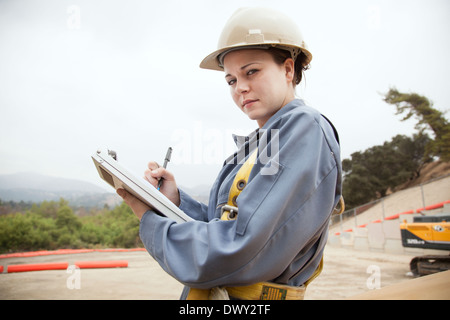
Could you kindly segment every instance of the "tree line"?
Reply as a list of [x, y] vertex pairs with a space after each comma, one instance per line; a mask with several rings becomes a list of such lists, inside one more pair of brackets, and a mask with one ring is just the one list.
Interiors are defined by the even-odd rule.
[[0, 253], [41, 250], [50, 250], [66, 248], [76, 249], [81, 248], [127, 248], [142, 247], [142, 243], [139, 237], [139, 221], [128, 206], [124, 203], [112, 209], [105, 208], [96, 210], [87, 215], [81, 217], [76, 215], [65, 199], [58, 201], [45, 201], [40, 204], [34, 204], [24, 212], [11, 213], [0, 216]]
[[364, 204], [384, 196], [389, 189], [393, 189], [401, 184], [420, 176], [420, 172], [425, 164], [437, 160], [450, 161], [450, 125], [443, 112], [433, 108], [433, 103], [427, 98], [415, 93], [402, 93], [392, 87], [384, 96], [383, 100], [387, 103], [395, 106], [397, 115], [405, 114], [401, 121], [405, 121], [414, 117], [417, 121], [416, 127], [417, 131], [410, 137], [403, 135], [398, 135], [380, 145], [372, 147], [364, 151], [352, 153], [350, 159], [344, 159], [342, 163], [344, 176], [343, 189], [343, 195], [348, 209]]

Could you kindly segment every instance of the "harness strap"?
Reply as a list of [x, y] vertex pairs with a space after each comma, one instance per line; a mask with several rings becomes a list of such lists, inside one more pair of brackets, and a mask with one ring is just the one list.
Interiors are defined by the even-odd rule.
[[304, 285], [296, 287], [269, 282], [261, 282], [250, 285], [238, 287], [226, 287], [228, 294], [234, 298], [244, 300], [303, 300], [306, 290], [306, 286]]
[[257, 155], [257, 148], [249, 157], [242, 166], [239, 170], [235, 177], [230, 190], [227, 204], [224, 206], [222, 208], [221, 220], [236, 220], [238, 211], [237, 204], [237, 198], [246, 186], [251, 171], [255, 163]]

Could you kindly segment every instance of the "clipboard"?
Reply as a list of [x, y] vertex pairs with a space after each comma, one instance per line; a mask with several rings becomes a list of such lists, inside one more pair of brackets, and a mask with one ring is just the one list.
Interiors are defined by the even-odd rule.
[[116, 160], [117, 158], [114, 151], [107, 151], [99, 150], [91, 156], [101, 178], [107, 182], [112, 187], [116, 190], [120, 188], [124, 189], [151, 207], [159, 214], [169, 218], [178, 223], [193, 221], [193, 219], [187, 215], [172, 202], [145, 179], [134, 174], [124, 166]]

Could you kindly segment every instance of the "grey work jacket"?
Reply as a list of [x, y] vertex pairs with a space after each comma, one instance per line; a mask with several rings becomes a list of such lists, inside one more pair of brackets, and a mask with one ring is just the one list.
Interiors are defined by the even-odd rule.
[[[167, 218], [156, 215], [150, 211], [144, 214], [140, 224], [140, 236], [146, 248], [166, 272], [187, 286], [202, 289], [218, 286], [237, 286], [269, 281], [296, 286], [302, 285], [313, 273], [319, 265], [327, 239], [329, 218], [341, 195], [341, 165], [339, 144], [331, 125], [318, 111], [305, 105], [302, 100], [296, 99], [281, 108], [264, 126], [247, 137], [234, 137], [239, 150], [227, 159], [211, 190], [208, 206], [195, 200], [180, 189], [181, 209], [196, 221], [178, 224]], [[220, 221], [221, 206], [227, 203], [229, 191], [234, 178], [243, 161], [257, 147], [258, 158], [251, 172], [248, 183], [237, 199], [239, 211], [236, 221]]]

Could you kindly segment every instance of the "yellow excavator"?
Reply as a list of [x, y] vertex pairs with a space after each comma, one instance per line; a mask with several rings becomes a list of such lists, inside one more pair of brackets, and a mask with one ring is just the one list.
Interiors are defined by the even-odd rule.
[[[401, 233], [402, 245], [406, 247], [441, 250], [445, 250], [450, 251], [450, 213], [439, 214], [413, 217], [413, 222], [408, 223], [405, 219], [400, 226]], [[410, 263], [410, 269], [414, 276], [423, 276], [447, 270], [450, 270], [450, 255], [426, 255], [413, 258]]]

